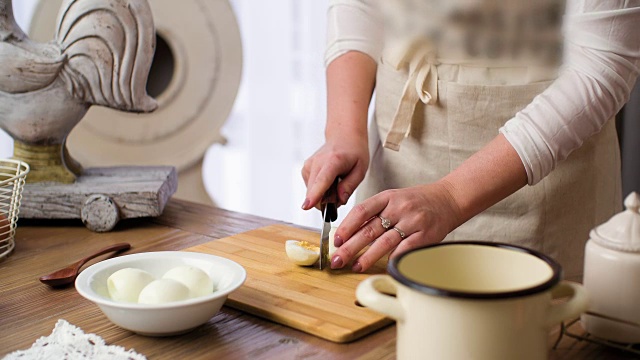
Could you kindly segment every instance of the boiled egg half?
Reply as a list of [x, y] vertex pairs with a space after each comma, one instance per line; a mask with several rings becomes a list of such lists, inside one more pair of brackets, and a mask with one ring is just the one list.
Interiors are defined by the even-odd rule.
[[319, 246], [311, 244], [305, 241], [291, 240], [287, 240], [285, 244], [286, 253], [288, 257], [294, 264], [302, 266], [310, 266], [314, 264], [319, 258], [320, 250]]
[[[286, 252], [288, 257], [294, 264], [302, 266], [310, 266], [318, 261], [320, 254], [320, 250], [319, 246], [310, 243], [306, 241], [292, 240], [287, 240], [285, 244]], [[337, 249], [334, 244], [334, 238], [337, 227], [332, 227], [329, 236], [329, 258], [331, 258]]]

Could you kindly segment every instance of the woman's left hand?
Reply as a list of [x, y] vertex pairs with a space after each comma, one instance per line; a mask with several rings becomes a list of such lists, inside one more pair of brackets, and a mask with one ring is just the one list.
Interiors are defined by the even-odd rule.
[[[460, 211], [445, 182], [441, 181], [436, 183], [401, 189], [384, 191], [370, 198], [353, 208], [336, 231], [334, 242], [338, 248], [332, 258], [331, 267], [334, 269], [341, 268], [355, 259], [352, 269], [356, 272], [364, 272], [386, 254], [390, 253], [390, 259], [413, 248], [442, 241], [449, 232], [459, 226]], [[386, 230], [382, 224], [382, 219], [389, 219], [390, 225]], [[368, 245], [372, 245], [356, 259], [357, 254]]]

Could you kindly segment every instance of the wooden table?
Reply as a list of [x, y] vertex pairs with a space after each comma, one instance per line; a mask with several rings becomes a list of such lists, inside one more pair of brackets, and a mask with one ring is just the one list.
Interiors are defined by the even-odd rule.
[[[102, 234], [92, 233], [77, 222], [31, 222], [21, 223], [16, 236], [16, 250], [10, 257], [0, 263], [0, 356], [15, 350], [28, 348], [38, 337], [49, 335], [58, 319], [64, 319], [88, 332], [95, 333], [104, 338], [107, 343], [132, 348], [152, 359], [311, 359], [395, 359], [395, 326], [390, 326], [350, 344], [336, 344], [306, 334], [226, 307], [206, 324], [185, 335], [166, 338], [156, 338], [140, 336], [121, 329], [110, 323], [95, 305], [77, 294], [73, 287], [55, 290], [40, 283], [38, 277], [62, 267], [93, 251], [110, 244], [126, 241], [133, 245], [129, 253], [165, 250], [178, 250], [278, 222], [271, 220], [222, 210], [179, 200], [171, 200], [161, 218], [124, 221], [113, 232]], [[564, 338], [558, 349], [550, 351], [550, 359], [632, 359], [633, 357], [595, 345]], [[558, 335], [556, 329], [550, 336], [550, 346]], [[578, 324], [573, 330], [580, 331]]]

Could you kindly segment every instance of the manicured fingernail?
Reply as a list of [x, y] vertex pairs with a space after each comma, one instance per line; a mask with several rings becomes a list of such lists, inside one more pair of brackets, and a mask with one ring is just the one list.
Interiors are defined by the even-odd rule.
[[309, 199], [305, 199], [304, 203], [303, 203], [301, 208], [304, 210], [307, 210], [310, 204], [310, 200]]
[[351, 194], [347, 192], [343, 192], [342, 195], [342, 203], [345, 204], [347, 203]]
[[334, 245], [335, 247], [339, 247], [343, 245], [344, 243], [344, 242], [340, 236], [336, 234], [334, 237]]
[[334, 269], [339, 269], [343, 267], [344, 265], [343, 260], [339, 257], [341, 256], [334, 256], [331, 263], [331, 268]]
[[362, 265], [358, 262], [357, 262], [353, 265], [352, 270], [355, 272], [362, 272]]

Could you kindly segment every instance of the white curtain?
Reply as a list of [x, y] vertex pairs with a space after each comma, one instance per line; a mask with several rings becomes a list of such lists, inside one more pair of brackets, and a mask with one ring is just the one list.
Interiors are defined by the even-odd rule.
[[[26, 31], [28, 28], [37, 0], [20, 0], [20, 1], [13, 1], [14, 15], [19, 26]], [[13, 152], [13, 141], [4, 131], [0, 130], [0, 158], [4, 158], [11, 157]]]
[[233, 4], [240, 23], [244, 52], [244, 69], [241, 87], [234, 110], [223, 132], [229, 141], [225, 146], [215, 146], [208, 152], [205, 162], [205, 182], [210, 195], [220, 207], [315, 227], [319, 227], [320, 217], [317, 211], [304, 212], [300, 210], [306, 191], [300, 173], [303, 161], [318, 148], [324, 140], [325, 106], [325, 84], [323, 58], [325, 43], [325, 17], [328, 0], [272, 0], [267, 2], [250, 0], [234, 0]]

